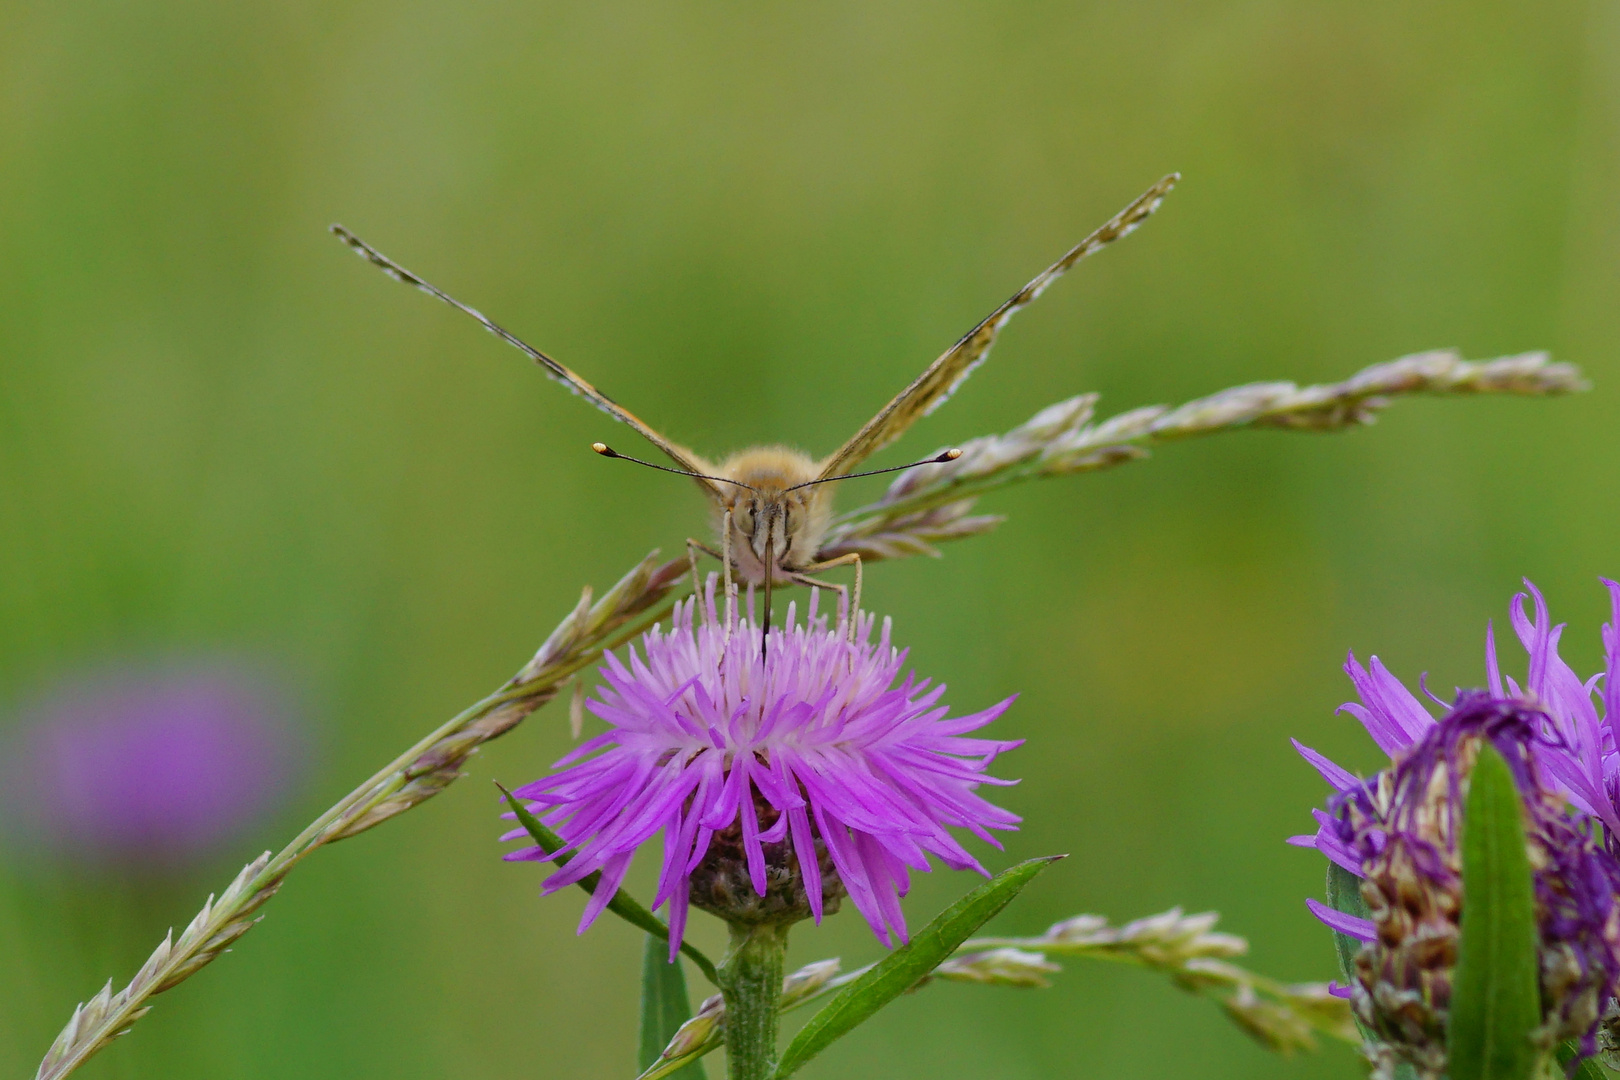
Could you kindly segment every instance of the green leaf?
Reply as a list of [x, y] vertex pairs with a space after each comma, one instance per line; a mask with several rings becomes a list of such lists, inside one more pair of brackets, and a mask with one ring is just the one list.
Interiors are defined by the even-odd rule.
[[[1336, 910], [1360, 918], [1370, 918], [1370, 912], [1362, 897], [1360, 889], [1361, 878], [1329, 860], [1326, 893], [1328, 905]], [[1355, 982], [1354, 958], [1363, 945], [1362, 941], [1334, 931], [1334, 944], [1342, 980], [1347, 984]], [[1418, 1080], [1416, 1072], [1411, 1064], [1403, 1061], [1395, 1065], [1394, 1080]], [[1353, 1015], [1356, 1026], [1365, 1042], [1375, 1041], [1374, 1035], [1362, 1022], [1360, 1018]]]
[[[652, 912], [628, 895], [625, 890], [619, 889], [607, 905], [608, 910], [650, 934], [668, 941], [668, 929]], [[564, 841], [530, 813], [526, 807], [506, 789], [497, 783], [497, 787], [502, 793], [520, 823], [540, 848], [550, 854], [558, 851], [565, 846]], [[679, 950], [690, 959], [713, 984], [718, 985], [718, 977], [713, 963], [696, 947], [683, 942]], [[578, 885], [588, 894], [593, 893], [601, 876], [598, 871], [582, 878]], [[572, 859], [572, 855], [561, 855], [554, 861], [559, 865], [565, 865]]]
[[[1610, 1080], [1598, 1062], [1597, 1057], [1588, 1057], [1581, 1060], [1570, 1080]], [[1556, 1050], [1557, 1059], [1560, 1065], [1566, 1067], [1579, 1055], [1579, 1048], [1573, 1039], [1561, 1044]]]
[[958, 901], [917, 933], [907, 945], [895, 950], [858, 979], [848, 985], [808, 1022], [787, 1047], [774, 1076], [778, 1080], [789, 1076], [831, 1044], [919, 982], [981, 926], [1000, 911], [1038, 874], [1064, 855], [1029, 860], [1011, 867]]
[[[667, 938], [649, 934], [644, 937], [638, 1070], [645, 1071], [658, 1061], [663, 1051], [683, 1023], [691, 1017], [691, 1011], [683, 969], [679, 961], [671, 962], [668, 955]], [[695, 1062], [671, 1075], [678, 1080], [706, 1080], [702, 1064]]]
[[[1342, 913], [1365, 919], [1371, 918], [1360, 891], [1361, 879], [1338, 864], [1329, 860], [1326, 884], [1326, 897], [1328, 906]], [[1341, 979], [1348, 984], [1355, 980], [1354, 957], [1364, 943], [1334, 930], [1334, 941]]]
[[1507, 762], [1489, 742], [1482, 742], [1470, 781], [1461, 829], [1463, 908], [1450, 1014], [1448, 1045], [1451, 1080], [1531, 1080], [1539, 1065], [1539, 1053], [1529, 1036], [1540, 1020], [1537, 943], [1532, 879], [1526, 847], [1523, 808]]

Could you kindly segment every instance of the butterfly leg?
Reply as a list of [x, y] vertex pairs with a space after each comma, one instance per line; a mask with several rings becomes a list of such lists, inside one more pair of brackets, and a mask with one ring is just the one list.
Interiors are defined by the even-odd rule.
[[701, 597], [702, 593], [700, 577], [698, 570], [698, 558], [697, 553], [700, 551], [717, 559], [722, 559], [723, 555], [701, 541], [689, 537], [686, 542], [692, 572], [694, 596]]
[[849, 592], [848, 587], [842, 584], [822, 580], [801, 572], [792, 572], [787, 575], [791, 581], [815, 589], [826, 589], [838, 594], [840, 605], [847, 609], [849, 598]]
[[847, 632], [850, 640], [854, 639], [860, 608], [862, 590], [863, 566], [859, 553], [851, 552], [842, 556], [806, 567], [804, 573], [817, 573], [840, 566], [853, 564], [855, 568], [855, 579], [852, 599], [848, 607], [849, 616]]

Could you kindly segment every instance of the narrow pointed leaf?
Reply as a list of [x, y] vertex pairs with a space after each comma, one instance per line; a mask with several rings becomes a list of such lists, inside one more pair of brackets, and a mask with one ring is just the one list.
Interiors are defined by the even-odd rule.
[[[668, 928], [653, 914], [621, 888], [607, 904], [608, 910], [650, 934], [668, 941]], [[506, 789], [496, 784], [520, 823], [539, 847], [549, 854], [558, 851], [566, 845], [561, 838], [531, 814], [525, 806]], [[718, 985], [718, 977], [712, 962], [696, 947], [684, 942], [679, 948], [704, 974], [712, 983]], [[577, 884], [588, 894], [593, 893], [601, 876], [598, 871], [581, 879]], [[559, 866], [571, 861], [572, 855], [562, 855], [555, 860]]]
[[1471, 776], [1462, 825], [1463, 906], [1448, 1037], [1451, 1080], [1530, 1080], [1539, 1066], [1539, 1052], [1529, 1039], [1540, 1018], [1536, 927], [1532, 879], [1526, 847], [1523, 808], [1507, 763], [1488, 741], [1482, 745]]
[[[1338, 911], [1360, 918], [1370, 918], [1370, 913], [1360, 892], [1361, 879], [1349, 871], [1330, 860], [1328, 864], [1326, 891], [1328, 905]], [[1363, 946], [1362, 942], [1345, 934], [1334, 932], [1334, 942], [1341, 978], [1346, 985], [1354, 984], [1355, 980], [1354, 958]], [[1398, 1062], [1395, 1067], [1393, 1080], [1418, 1080], [1415, 1069], [1409, 1062]], [[1364, 1041], [1372, 1041], [1372, 1032], [1352, 1013], [1355, 1024]]]
[[1063, 856], [1048, 856], [1016, 864], [962, 898], [917, 933], [908, 944], [894, 951], [845, 988], [809, 1021], [786, 1048], [774, 1076], [778, 1080], [789, 1076], [831, 1044], [919, 982], [981, 926], [1002, 910], [1034, 877]]
[[[1361, 879], [1338, 864], [1329, 860], [1326, 884], [1327, 905], [1338, 911], [1364, 920], [1371, 917], [1360, 891]], [[1333, 934], [1341, 979], [1348, 984], [1355, 979], [1354, 958], [1363, 943], [1336, 930]]]
[[1558, 1062], [1569, 1074], [1572, 1080], [1610, 1080], [1598, 1062], [1597, 1057], [1589, 1057], [1582, 1059], [1571, 1075], [1567, 1071], [1570, 1062], [1577, 1058], [1579, 1051], [1575, 1040], [1569, 1040], [1560, 1045], [1556, 1052]]
[[[644, 939], [642, 970], [638, 1069], [644, 1072], [659, 1060], [663, 1051], [678, 1030], [692, 1016], [683, 968], [678, 960], [671, 962], [668, 955], [667, 938], [648, 933]], [[705, 1080], [703, 1066], [695, 1062], [671, 1075], [678, 1080]]]

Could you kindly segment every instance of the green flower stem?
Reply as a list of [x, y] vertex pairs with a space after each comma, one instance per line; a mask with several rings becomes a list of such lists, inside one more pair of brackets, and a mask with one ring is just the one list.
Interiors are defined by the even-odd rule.
[[731, 924], [731, 946], [718, 971], [726, 1011], [725, 1034], [729, 1080], [769, 1080], [776, 1068], [780, 1001], [783, 983], [783, 967], [787, 941], [787, 926], [771, 924]]

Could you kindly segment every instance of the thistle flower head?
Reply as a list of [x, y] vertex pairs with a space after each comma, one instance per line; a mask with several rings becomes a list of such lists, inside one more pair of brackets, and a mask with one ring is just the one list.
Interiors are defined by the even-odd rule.
[[1528, 850], [1534, 877], [1543, 1015], [1537, 1038], [1549, 1047], [1559, 1040], [1577, 1038], [1585, 1056], [1596, 1051], [1601, 1018], [1614, 1015], [1620, 976], [1620, 850], [1614, 836], [1616, 777], [1613, 680], [1620, 663], [1620, 586], [1608, 582], [1617, 618], [1604, 629], [1608, 678], [1601, 715], [1592, 700], [1599, 680], [1581, 681], [1556, 653], [1561, 626], [1552, 626], [1544, 601], [1531, 585], [1535, 616], [1526, 614], [1524, 593], [1514, 598], [1511, 621], [1530, 658], [1524, 686], [1501, 673], [1492, 637], [1487, 633], [1487, 690], [1462, 692], [1438, 719], [1376, 659], [1365, 669], [1352, 655], [1346, 667], [1362, 701], [1345, 705], [1392, 760], [1390, 767], [1363, 781], [1297, 742], [1296, 747], [1335, 789], [1326, 810], [1317, 810], [1318, 833], [1289, 841], [1316, 849], [1358, 877], [1371, 919], [1362, 919], [1307, 902], [1329, 927], [1361, 940], [1349, 993], [1358, 1016], [1377, 1038], [1374, 1054], [1385, 1074], [1402, 1059], [1427, 1076], [1446, 1071], [1445, 1035], [1462, 905], [1459, 830], [1467, 778], [1480, 745], [1488, 739], [1507, 759], [1525, 807]]
[[[735, 923], [787, 922], [831, 912], [846, 893], [885, 945], [907, 936], [899, 899], [908, 890], [910, 870], [930, 870], [930, 854], [953, 868], [985, 871], [949, 830], [957, 827], [995, 845], [988, 829], [1013, 830], [1020, 819], [976, 794], [980, 784], [1009, 784], [986, 775], [995, 755], [1020, 743], [966, 737], [1002, 715], [1012, 698], [979, 713], [951, 718], [941, 701], [946, 687], [900, 673], [907, 655], [892, 645], [887, 619], [873, 642], [874, 618], [860, 615], [853, 637], [818, 612], [815, 592], [802, 623], [793, 604], [762, 655], [760, 626], [751, 619], [718, 618], [712, 577], [705, 597], [677, 605], [667, 631], [655, 626], [623, 659], [609, 654], [602, 673], [606, 684], [586, 707], [611, 727], [557, 763], [555, 772], [516, 791], [562, 837], [576, 857], [545, 879], [544, 892], [554, 892], [600, 869], [603, 875], [582, 917], [581, 931], [594, 920], [621, 883], [637, 850], [662, 831], [664, 858], [653, 906], [669, 902], [672, 955], [683, 934], [689, 902]], [[507, 859], [545, 861], [554, 857], [532, 847], [509, 854]]]

